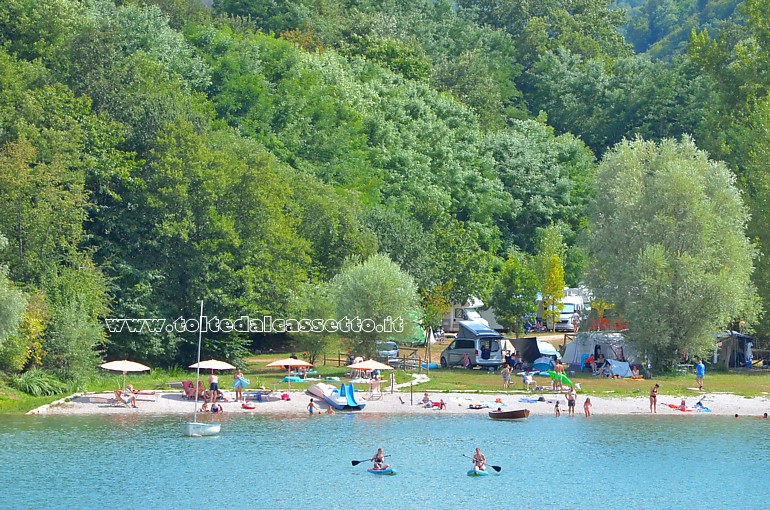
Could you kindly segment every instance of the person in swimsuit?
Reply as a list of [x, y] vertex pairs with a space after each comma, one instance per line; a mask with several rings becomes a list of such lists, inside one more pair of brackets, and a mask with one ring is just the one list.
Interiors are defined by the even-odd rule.
[[316, 406], [313, 398], [311, 398], [308, 405], [307, 406], [310, 416], [313, 416], [315, 411], [317, 408]]
[[216, 399], [219, 393], [218, 386], [218, 377], [215, 373], [213, 369], [209, 377], [209, 381], [211, 394], [211, 402], [213, 403]]
[[650, 401], [650, 413], [657, 413], [657, 398], [659, 387], [657, 383], [651, 388], [649, 397]]
[[561, 414], [560, 409], [560, 405], [558, 401], [556, 401], [554, 409], [556, 418], [557, 417], [560, 417]]
[[590, 407], [592, 406], [590, 399], [591, 398], [586, 398], [586, 399], [584, 403], [584, 413], [586, 417], [590, 417], [591, 415]]
[[511, 370], [507, 363], [501, 372], [501, 374], [503, 381], [503, 390], [508, 390], [509, 384], [510, 384], [511, 374]]
[[575, 412], [575, 407], [577, 395], [574, 388], [570, 388], [566, 396], [568, 404], [568, 416], [574, 416]]
[[211, 407], [211, 411], [212, 413], [217, 414], [223, 413], [223, 408], [220, 403], [214, 402]]
[[384, 455], [383, 448], [378, 448], [378, 449], [374, 456], [369, 460], [373, 462], [373, 470], [385, 470], [389, 468], [389, 464], [384, 464]]
[[486, 471], [486, 458], [483, 453], [481, 453], [479, 448], [476, 448], [475, 453], [472, 460], [476, 469], [482, 471]]

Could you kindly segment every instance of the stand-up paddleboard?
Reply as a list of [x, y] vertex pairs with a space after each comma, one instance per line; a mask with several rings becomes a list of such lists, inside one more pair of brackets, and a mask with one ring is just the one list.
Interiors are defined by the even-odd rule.
[[485, 476], [489, 475], [489, 471], [485, 471], [475, 468], [472, 469], [467, 472], [468, 477], [469, 476]]
[[372, 468], [368, 468], [367, 471], [370, 473], [378, 475], [393, 475], [397, 474], [397, 471], [392, 468], [388, 467], [390, 468], [384, 469], [376, 470]]

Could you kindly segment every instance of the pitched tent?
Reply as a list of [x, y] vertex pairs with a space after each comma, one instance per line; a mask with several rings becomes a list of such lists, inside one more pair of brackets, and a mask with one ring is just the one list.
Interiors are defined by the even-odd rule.
[[620, 361], [613, 359], [608, 360], [609, 364], [610, 362], [611, 373], [613, 376], [626, 377], [631, 377], [632, 375], [629, 363]]
[[622, 359], [631, 364], [641, 364], [641, 358], [635, 348], [627, 342], [621, 333], [613, 332], [603, 332], [589, 331], [578, 333], [573, 341], [566, 346], [563, 358], [565, 363], [572, 365], [580, 365], [584, 355], [587, 357], [594, 354], [596, 346], [600, 348], [606, 359], [620, 360]]
[[540, 340], [535, 337], [526, 337], [524, 338], [516, 338], [511, 340], [516, 350], [516, 353], [522, 357], [523, 362], [530, 364], [535, 362], [538, 358], [551, 356], [562, 359], [555, 347], [550, 343]]

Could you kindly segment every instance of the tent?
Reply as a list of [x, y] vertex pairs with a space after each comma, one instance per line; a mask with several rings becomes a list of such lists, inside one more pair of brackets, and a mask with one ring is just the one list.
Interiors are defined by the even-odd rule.
[[591, 331], [587, 332], [579, 332], [571, 343], [567, 344], [563, 358], [565, 362], [571, 365], [581, 365], [581, 361], [586, 357], [594, 355], [597, 345], [606, 359], [610, 359], [619, 360], [624, 359], [631, 364], [641, 364], [641, 358], [635, 348], [627, 342], [621, 333], [613, 332], [604, 332]]
[[610, 365], [611, 371], [611, 376], [627, 377], [631, 377], [632, 373], [628, 362], [624, 362], [612, 359], [607, 360]]
[[539, 340], [535, 337], [513, 338], [511, 342], [515, 348], [517, 354], [521, 356], [523, 362], [528, 364], [533, 363], [539, 358], [544, 357], [554, 357], [557, 359], [562, 359], [555, 347], [548, 342]]

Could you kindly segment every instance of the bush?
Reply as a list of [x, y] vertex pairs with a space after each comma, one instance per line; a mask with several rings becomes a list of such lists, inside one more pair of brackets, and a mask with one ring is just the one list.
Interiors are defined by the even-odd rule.
[[20, 375], [14, 376], [11, 380], [11, 386], [30, 395], [37, 396], [49, 396], [62, 393], [68, 386], [51, 374], [38, 369], [32, 369]]

